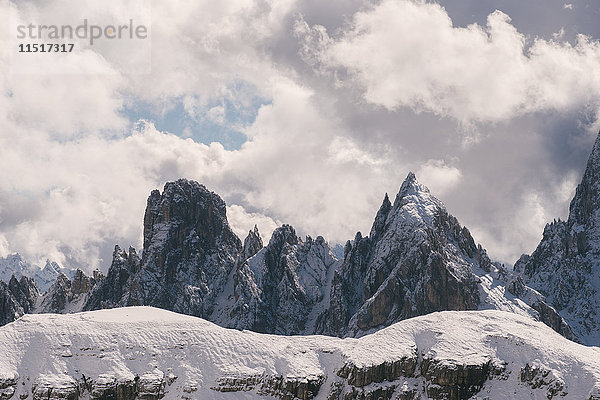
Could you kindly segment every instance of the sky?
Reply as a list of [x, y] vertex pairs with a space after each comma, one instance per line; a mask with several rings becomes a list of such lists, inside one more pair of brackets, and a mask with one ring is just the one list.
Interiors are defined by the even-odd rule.
[[[367, 234], [385, 193], [394, 196], [410, 170], [418, 176], [487, 250], [491, 258], [512, 265], [521, 254], [533, 252], [547, 222], [568, 216], [568, 206], [600, 126], [600, 4], [596, 1], [524, 1], [310, 0], [146, 1], [142, 0], [0, 1], [0, 13], [7, 22], [0, 38], [0, 257], [16, 252], [35, 264], [50, 259], [68, 267], [108, 269], [114, 245], [141, 247], [143, 213], [149, 192], [181, 177], [198, 181], [224, 198], [230, 223], [241, 239], [256, 224], [266, 242], [274, 228], [288, 222], [302, 235], [323, 236], [332, 244], [343, 243], [360, 231]], [[145, 36], [89, 39], [91, 35], [59, 39], [48, 36], [19, 38], [19, 26], [68, 26], [77, 27], [85, 22], [105, 30], [121, 25], [144, 26]], [[72, 53], [19, 53], [19, 44], [73, 43]]]

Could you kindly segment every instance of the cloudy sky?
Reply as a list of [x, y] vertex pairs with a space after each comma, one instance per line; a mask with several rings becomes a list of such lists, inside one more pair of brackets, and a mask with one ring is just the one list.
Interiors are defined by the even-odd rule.
[[[33, 262], [49, 258], [68, 266], [107, 269], [114, 244], [140, 246], [143, 213], [148, 192], [180, 177], [197, 180], [226, 199], [231, 224], [240, 236], [256, 223], [266, 238], [277, 225], [290, 222], [300, 234], [323, 235], [332, 243], [343, 243], [358, 231], [367, 232], [386, 191], [394, 196], [407, 173], [413, 170], [495, 259], [512, 264], [521, 253], [534, 251], [546, 222], [567, 216], [569, 203], [600, 125], [600, 5], [597, 1], [511, 0], [412, 1], [408, 0], [315, 0], [141, 1], [1, 1], [0, 10], [9, 25], [2, 33], [0, 51], [0, 257], [17, 251]], [[65, 39], [75, 45], [72, 53], [18, 54], [18, 44], [52, 42], [48, 39], [17, 39], [18, 25], [80, 25], [84, 19], [100, 26], [132, 22], [149, 27], [146, 39]]]

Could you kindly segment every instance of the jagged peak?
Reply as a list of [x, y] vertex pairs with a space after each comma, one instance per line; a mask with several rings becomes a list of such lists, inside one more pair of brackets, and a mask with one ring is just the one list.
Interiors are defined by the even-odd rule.
[[[143, 235], [144, 239], [142, 256], [144, 261], [154, 253], [149, 251], [151, 247], [160, 248], [164, 246], [165, 239], [179, 230], [193, 232], [199, 238], [205, 248], [217, 248], [216, 243], [220, 241], [226, 241], [236, 248], [241, 248], [242, 244], [240, 240], [231, 229], [227, 219], [226, 208], [226, 203], [219, 195], [209, 190], [203, 185], [195, 181], [184, 178], [165, 183], [162, 195], [157, 191], [153, 191], [148, 199], [144, 216]], [[183, 240], [182, 236], [178, 240]]]
[[575, 195], [570, 204], [569, 213], [569, 221], [579, 224], [584, 225], [590, 222], [590, 218], [598, 212], [600, 208], [600, 133], [599, 133], [594, 144], [587, 163], [586, 168], [581, 181], [577, 187]]
[[381, 234], [383, 230], [389, 213], [392, 207], [392, 205], [389, 199], [388, 193], [385, 194], [383, 201], [377, 213], [371, 229], [370, 236], [371, 238], [375, 238]]
[[71, 285], [71, 281], [64, 273], [60, 272], [57, 277], [54, 283], [50, 288], [49, 291], [57, 290], [56, 289], [56, 287], [60, 286], [61, 287], [70, 287]]
[[114, 248], [113, 255], [113, 259], [118, 258], [126, 258], [127, 256], [127, 254], [117, 243]]
[[189, 201], [197, 202], [201, 199], [205, 198], [209, 198], [217, 203], [219, 208], [222, 209], [224, 214], [225, 203], [219, 195], [207, 189], [204, 185], [193, 180], [189, 180], [185, 178], [181, 178], [174, 181], [169, 181], [164, 184], [162, 193], [157, 189], [152, 190], [147, 201], [147, 208], [158, 206], [161, 202], [166, 200], [170, 202]]
[[44, 269], [52, 271], [59, 273], [61, 273], [61, 270], [59, 265], [55, 262], [48, 259], [46, 259], [46, 263], [45, 264]]
[[416, 176], [413, 172], [409, 172], [407, 176], [403, 182], [397, 195], [395, 201], [395, 205], [398, 200], [404, 197], [412, 195], [420, 195], [424, 194], [431, 195], [430, 190], [426, 186], [422, 184], [417, 180]]
[[243, 260], [247, 259], [255, 255], [259, 251], [263, 248], [263, 242], [256, 224], [253, 229], [249, 230], [248, 234], [244, 240], [243, 249]]
[[[224, 203], [219, 195], [207, 189], [205, 185], [193, 180], [189, 180], [185, 178], [180, 178], [174, 181], [170, 181], [166, 182], [163, 188], [162, 197], [167, 197], [169, 198], [177, 193], [183, 193], [188, 192], [201, 194], [203, 196], [210, 196], [215, 197], [219, 200]], [[158, 190], [154, 190], [151, 194], [152, 197], [155, 191], [158, 192], [159, 197], [161, 195]]]
[[83, 269], [77, 268], [74, 274], [74, 277], [77, 279], [81, 279], [79, 278], [83, 277], [88, 275], [82, 270]]
[[256, 237], [261, 238], [259, 230], [256, 224], [255, 224], [253, 228], [249, 230], [246, 239], [253, 237]]
[[277, 247], [281, 246], [286, 243], [293, 245], [297, 244], [300, 240], [296, 234], [295, 230], [292, 225], [287, 224], [283, 224], [282, 226], [275, 229], [272, 234], [271, 238], [269, 242], [268, 247]]
[[393, 209], [389, 214], [389, 218], [399, 218], [408, 223], [424, 223], [431, 226], [436, 215], [440, 209], [445, 210], [443, 203], [433, 195], [427, 187], [419, 182], [413, 172], [409, 172], [406, 178], [402, 184], [393, 204]]

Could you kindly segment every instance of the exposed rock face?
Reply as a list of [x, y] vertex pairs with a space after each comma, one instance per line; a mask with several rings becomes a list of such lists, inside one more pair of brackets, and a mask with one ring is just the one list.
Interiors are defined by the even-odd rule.
[[524, 284], [512, 286], [525, 294], [533, 308], [506, 296], [504, 286], [511, 276], [507, 271], [491, 263], [484, 249], [476, 244], [470, 234], [411, 173], [404, 182], [393, 204], [386, 195], [367, 238], [358, 233], [353, 243], [346, 243], [343, 262], [336, 259], [323, 237], [300, 239], [292, 226], [285, 225], [275, 230], [266, 248], [256, 227], [250, 231], [243, 246], [228, 226], [223, 199], [199, 184], [185, 180], [167, 183], [163, 193], [154, 190], [149, 198], [144, 220], [144, 248], [142, 261], [131, 247], [127, 253], [116, 246], [108, 276], [92, 292], [83, 309], [88, 310], [133, 305], [150, 305], [206, 318], [226, 327], [282, 334], [308, 334], [321, 333], [337, 336], [359, 336], [400, 320], [441, 310], [466, 310], [489, 308], [514, 311], [544, 320], [568, 337], [569, 328], [539, 294], [533, 295]]
[[[162, 194], [156, 190], [149, 196], [144, 219], [144, 247], [141, 261], [133, 247], [126, 252], [116, 245], [108, 275], [103, 280], [98, 271], [92, 278], [78, 270], [71, 281], [62, 272], [34, 310], [38, 312], [70, 312], [137, 305], [149, 305], [205, 318], [226, 327], [281, 334], [324, 334], [336, 336], [360, 336], [407, 318], [444, 310], [500, 309], [532, 316], [543, 321], [568, 338], [575, 337], [569, 326], [543, 295], [528, 287], [520, 276], [514, 276], [501, 266], [491, 263], [485, 251], [432, 194], [410, 172], [392, 204], [386, 195], [367, 238], [357, 233], [354, 241], [345, 244], [343, 261], [338, 261], [323, 237], [300, 239], [292, 226], [285, 225], [275, 230], [266, 248], [256, 227], [250, 231], [243, 245], [229, 227], [224, 200], [198, 183], [183, 179], [167, 183]], [[6, 306], [7, 322], [33, 308], [22, 300], [32, 294], [19, 294], [18, 299]], [[591, 193], [589, 188], [579, 192]]]
[[181, 179], [166, 184], [162, 195], [156, 190], [152, 192], [148, 200], [144, 221], [144, 247], [142, 265], [136, 279], [139, 284], [139, 297], [143, 304], [155, 306], [195, 316], [209, 316], [213, 309], [215, 299], [221, 292], [241, 250], [241, 242], [230, 228], [226, 216], [225, 202], [217, 195], [196, 182]]
[[473, 268], [489, 271], [491, 264], [484, 250], [475, 244], [468, 230], [460, 226], [456, 219], [447, 213], [442, 203], [430, 194], [429, 190], [418, 182], [412, 172], [404, 182], [392, 206], [386, 195], [376, 217], [369, 237], [364, 237], [358, 232], [353, 243], [347, 243], [342, 266], [335, 274], [331, 291], [331, 304], [328, 312], [321, 322], [320, 330], [327, 334], [355, 334], [391, 324], [400, 320], [441, 310], [476, 310], [480, 303], [478, 283], [479, 279], [473, 272]]
[[133, 249], [127, 254], [116, 247], [113, 257], [113, 261], [105, 280], [93, 294], [84, 309], [88, 310], [125, 305], [150, 305], [190, 315], [209, 317], [213, 310], [217, 296], [221, 294], [242, 250], [241, 243], [227, 223], [225, 203], [220, 197], [196, 182], [181, 179], [166, 184], [162, 194], [155, 189], [148, 199], [144, 220], [144, 245], [142, 261], [139, 261]]
[[22, 276], [19, 281], [14, 275], [10, 280], [8, 284], [0, 280], [0, 327], [17, 319], [26, 313], [31, 312], [39, 295], [36, 284], [32, 279]]
[[545, 227], [542, 240], [531, 256], [522, 256], [515, 265], [515, 271], [521, 274], [524, 283], [538, 291], [545, 297], [547, 303], [556, 309], [571, 327], [579, 340], [587, 344], [600, 345], [600, 316], [598, 308], [600, 301], [600, 287], [599, 283], [600, 269], [600, 135], [595, 143], [581, 182], [571, 203], [568, 221], [555, 221]]
[[[321, 333], [337, 336], [360, 336], [407, 318], [443, 310], [469, 310], [484, 308], [507, 310], [532, 316], [545, 322], [566, 337], [574, 337], [569, 327], [542, 295], [525, 285], [522, 278], [513, 276], [500, 266], [491, 263], [484, 249], [476, 244], [470, 234], [411, 173], [402, 185], [393, 205], [386, 194], [367, 238], [358, 233], [353, 242], [346, 243], [343, 261], [338, 261], [323, 237], [300, 239], [292, 226], [285, 225], [275, 230], [266, 248], [256, 227], [250, 231], [243, 245], [228, 226], [224, 201], [200, 184], [183, 179], [165, 184], [163, 193], [154, 190], [149, 197], [144, 219], [144, 247], [141, 261], [133, 247], [126, 252], [116, 245], [111, 266], [105, 278], [97, 270], [91, 278], [78, 270], [70, 281], [63, 273], [33, 308], [34, 292], [14, 281], [5, 302], [5, 321], [11, 321], [24, 313], [32, 311], [61, 313], [136, 305], [149, 305], [205, 318], [227, 327], [288, 335]], [[528, 306], [514, 297], [522, 298]]]
[[88, 276], [81, 270], [77, 268], [72, 281], [65, 274], [61, 273], [53, 285], [44, 294], [41, 298], [41, 301], [34, 311], [40, 313], [64, 313], [81, 311], [84, 304], [97, 283], [96, 279]]
[[23, 275], [19, 280], [14, 275], [10, 280], [8, 286], [9, 291], [11, 292], [15, 299], [21, 306], [25, 313], [32, 312], [35, 306], [36, 301], [39, 296], [38, 288], [34, 280]]
[[157, 400], [163, 397], [167, 382], [162, 371], [156, 369], [131, 378], [132, 379], [103, 374], [95, 379], [82, 375], [78, 380], [68, 375], [62, 375], [52, 374], [39, 376], [32, 385], [33, 400], [61, 399], [68, 400], [76, 400], [83, 398], [94, 400]]
[[245, 392], [254, 390], [258, 395], [278, 398], [284, 400], [291, 399], [309, 400], [314, 398], [319, 392], [326, 378], [323, 375], [298, 378], [290, 377], [286, 377], [279, 375], [275, 376], [255, 375], [256, 376], [236, 377], [223, 377], [216, 380], [218, 384], [210, 389], [220, 392]]
[[112, 308], [120, 306], [140, 304], [142, 303], [141, 299], [130, 295], [139, 293], [139, 290], [132, 290], [131, 286], [134, 282], [133, 278], [140, 268], [140, 260], [134, 248], [130, 247], [128, 252], [124, 251], [117, 245], [114, 250], [112, 262], [107, 274], [90, 296], [84, 305], [83, 310], [87, 311], [97, 309]]
[[331, 276], [336, 260], [324, 239], [320, 236], [314, 239], [308, 236], [304, 242], [297, 236], [294, 228], [288, 225], [284, 225], [274, 231], [268, 245], [252, 257], [239, 263], [233, 277], [234, 298], [229, 297], [221, 302], [224, 311], [216, 313], [211, 319], [224, 326], [261, 332], [287, 334], [314, 333], [316, 318], [327, 308], [328, 299], [327, 295], [330, 284]]
[[246, 260], [250, 258], [260, 251], [263, 247], [263, 242], [259, 232], [257, 226], [255, 225], [253, 230], [250, 230], [247, 237], [245, 238], [243, 246], [242, 257], [243, 260]]

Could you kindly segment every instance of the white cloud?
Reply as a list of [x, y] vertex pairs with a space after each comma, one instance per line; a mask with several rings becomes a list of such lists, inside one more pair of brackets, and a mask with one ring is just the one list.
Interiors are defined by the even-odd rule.
[[[385, 191], [393, 195], [410, 168], [442, 199], [465, 205], [461, 210], [474, 228], [476, 239], [488, 245], [491, 255], [507, 260], [537, 240], [543, 219], [553, 217], [547, 197], [567, 201], [578, 175], [566, 179], [545, 177], [546, 184], [558, 183], [557, 189], [531, 190], [537, 197], [511, 193], [525, 168], [533, 169], [525, 159], [508, 159], [510, 154], [548, 155], [541, 141], [529, 142], [530, 153], [517, 151], [529, 144], [524, 140], [542, 133], [530, 127], [502, 133], [507, 139], [516, 138], [513, 145], [495, 146], [483, 141], [461, 148], [453, 120], [442, 119], [443, 128], [423, 118], [417, 126], [403, 120], [410, 108], [451, 117], [463, 123], [513, 120], [514, 116], [537, 111], [586, 107], [594, 124], [600, 84], [598, 43], [581, 36], [577, 45], [541, 40], [528, 41], [500, 11], [489, 15], [487, 26], [456, 28], [442, 7], [427, 2], [383, 1], [353, 16], [352, 25], [338, 31], [290, 18], [306, 4], [301, 2], [240, 0], [212, 2], [152, 2], [152, 57], [150, 74], [131, 73], [114, 61], [127, 54], [124, 48], [83, 47], [70, 58], [48, 58], [45, 74], [35, 75], [12, 71], [10, 39], [0, 36], [0, 149], [0, 171], [0, 256], [14, 250], [32, 259], [49, 257], [61, 262], [79, 262], [93, 268], [115, 243], [139, 246], [145, 199], [150, 191], [182, 176], [199, 181], [226, 199], [232, 226], [243, 237], [256, 222], [265, 240], [281, 221], [295, 226], [299, 234], [322, 235], [334, 243], [352, 238], [357, 230], [367, 233]], [[123, 110], [141, 103], [164, 114], [180, 104], [192, 119], [227, 125], [226, 115], [261, 105], [255, 121], [252, 117], [235, 127], [249, 138], [239, 150], [226, 151], [220, 143], [205, 145], [157, 130], [152, 124], [142, 121], [132, 130]], [[83, 0], [67, 10], [58, 1], [19, 3], [20, 19], [44, 17], [66, 22], [89, 12], [108, 18], [129, 14], [128, 3]], [[505, 196], [481, 207], [482, 189], [502, 181]], [[83, 74], [54, 74], [67, 67], [79, 69]], [[525, 221], [529, 225], [516, 235], [511, 232]], [[181, 135], [189, 138], [195, 134], [189, 126]], [[493, 159], [502, 150], [507, 160]], [[506, 177], [494, 172], [507, 167]]]
[[432, 159], [423, 164], [416, 173], [419, 180], [424, 183], [431, 190], [434, 195], [439, 196], [454, 188], [460, 181], [462, 177], [462, 173], [457, 167], [448, 165], [444, 160], [434, 160]]
[[10, 251], [18, 251], [37, 261], [48, 257], [61, 262], [77, 262], [88, 268], [96, 267], [103, 248], [117, 243], [139, 247], [143, 212], [147, 195], [153, 188], [161, 188], [165, 181], [185, 177], [202, 182], [230, 202], [229, 213], [235, 232], [243, 236], [256, 223], [266, 240], [281, 221], [295, 225], [299, 234], [322, 235], [333, 241], [345, 241], [358, 229], [367, 231], [386, 187], [396, 185], [398, 165], [391, 166], [385, 157], [386, 147], [381, 148], [382, 153], [360, 149], [352, 140], [344, 141], [337, 134], [339, 129], [321, 108], [316, 106], [312, 91], [289, 80], [276, 80], [270, 83], [273, 103], [262, 107], [255, 122], [246, 129], [250, 139], [240, 150], [227, 151], [217, 142], [209, 146], [158, 131], [151, 123], [141, 122], [130, 136], [119, 138], [85, 136], [76, 141], [57, 141], [42, 131], [29, 131], [29, 136], [19, 134], [28, 128], [13, 124], [10, 137], [2, 137], [4, 150], [0, 165], [6, 177], [1, 183], [3, 232], [9, 239]]
[[591, 103], [597, 111], [600, 104], [600, 44], [581, 35], [576, 45], [538, 39], [530, 41], [511, 24], [508, 15], [498, 11], [489, 14], [485, 28], [474, 23], [466, 27], [455, 27], [445, 10], [438, 4], [407, 0], [395, 1], [386, 0], [354, 15], [351, 26], [333, 38], [322, 38], [326, 35], [320, 27], [308, 28], [299, 21], [296, 31], [306, 38], [304, 46], [313, 46], [313, 58], [321, 62], [320, 68], [327, 68], [342, 77], [345, 70], [349, 75], [343, 82], [361, 87], [366, 101], [393, 110], [406, 106], [417, 111], [430, 111], [442, 116], [449, 116], [466, 125], [479, 122], [502, 121], [531, 112], [547, 110], [571, 110]]
[[227, 207], [227, 214], [228, 220], [233, 231], [243, 241], [248, 234], [248, 233], [256, 224], [264, 244], [266, 245], [269, 241], [274, 230], [283, 224], [281, 221], [276, 221], [269, 217], [259, 213], [249, 213], [241, 206], [233, 204]]
[[[504, 216], [505, 220], [493, 229], [482, 229], [480, 225], [468, 227], [476, 241], [485, 245], [492, 244], [494, 251], [489, 255], [495, 260], [506, 263], [510, 268], [523, 251], [523, 243], [531, 243], [537, 245], [542, 236], [543, 230], [545, 226], [553, 217], [547, 214], [541, 196], [536, 192], [522, 194], [518, 199], [517, 205], [511, 212]], [[534, 248], [528, 250], [533, 252]]]
[[273, 104], [261, 106], [255, 122], [245, 131], [251, 141], [244, 144], [241, 150], [231, 154], [233, 169], [227, 173], [239, 183], [230, 193], [236, 192], [245, 200], [245, 204], [258, 208], [260, 212], [295, 226], [301, 234], [322, 235], [332, 241], [344, 242], [358, 230], [368, 230], [375, 212], [387, 187], [396, 187], [399, 170], [403, 172], [403, 163], [388, 160], [386, 146], [369, 149], [361, 149], [351, 140], [342, 140], [339, 136], [340, 129], [326, 109], [318, 105], [314, 92], [289, 80], [278, 80], [272, 83]]
[[328, 153], [330, 162], [336, 164], [349, 164], [354, 165], [359, 164], [371, 166], [380, 166], [391, 162], [386, 153], [385, 148], [380, 149], [379, 153], [372, 154], [362, 148], [355, 142], [351, 138], [339, 136], [335, 136], [330, 143]]

